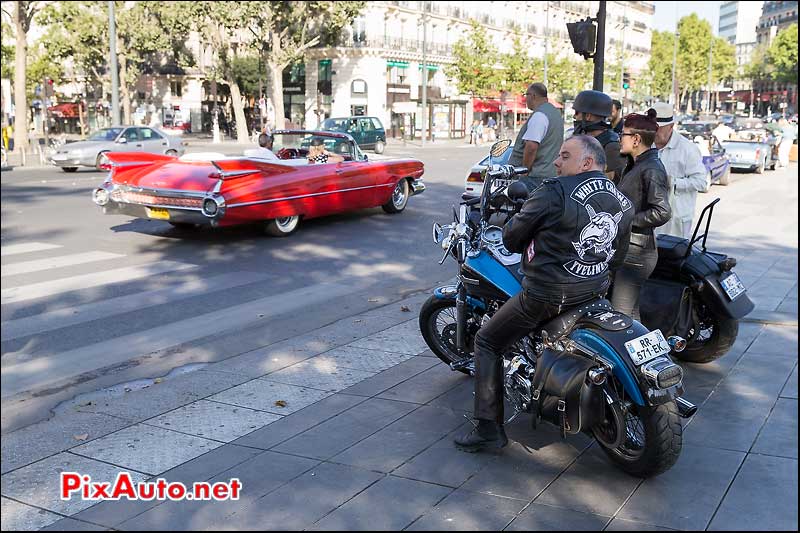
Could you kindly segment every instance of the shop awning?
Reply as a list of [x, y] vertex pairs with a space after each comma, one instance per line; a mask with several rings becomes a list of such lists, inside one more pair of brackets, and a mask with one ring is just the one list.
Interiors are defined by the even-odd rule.
[[54, 106], [48, 107], [48, 112], [55, 118], [79, 118], [80, 114], [79, 111], [79, 104], [66, 102], [67, 103], [61, 103]]
[[[473, 112], [500, 112], [504, 104], [506, 111], [512, 111], [515, 107], [514, 99], [509, 96], [504, 102], [499, 98], [473, 98]], [[524, 95], [516, 95], [516, 108], [518, 112], [527, 112], [527, 106]], [[563, 105], [551, 98], [549, 101], [555, 108], [562, 109]]]

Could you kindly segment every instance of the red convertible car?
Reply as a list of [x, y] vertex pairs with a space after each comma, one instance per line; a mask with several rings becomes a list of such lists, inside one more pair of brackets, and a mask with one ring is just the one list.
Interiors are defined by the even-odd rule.
[[[287, 236], [296, 230], [301, 219], [314, 218], [341, 212], [380, 206], [389, 214], [404, 211], [409, 197], [425, 191], [423, 162], [412, 159], [370, 162], [349, 134], [314, 131], [283, 130], [275, 132], [273, 149], [278, 158], [260, 158], [248, 150], [248, 156], [232, 157], [214, 153], [188, 154], [179, 158], [157, 154], [109, 152], [104, 168], [111, 171], [101, 186], [93, 191], [93, 200], [107, 214], [121, 214], [135, 217], [164, 220], [177, 227], [209, 226], [220, 227], [258, 222], [265, 224], [265, 232], [275, 236]], [[318, 139], [322, 141], [327, 151], [343, 156], [344, 161], [337, 163], [309, 163], [307, 156], [309, 144]]]

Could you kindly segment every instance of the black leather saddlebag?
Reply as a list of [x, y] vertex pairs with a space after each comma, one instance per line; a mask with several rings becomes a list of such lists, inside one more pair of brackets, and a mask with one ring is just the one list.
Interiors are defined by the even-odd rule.
[[560, 427], [562, 436], [588, 430], [602, 421], [604, 414], [604, 398], [602, 387], [594, 385], [588, 380], [587, 373], [598, 365], [589, 359], [569, 353], [545, 349], [537, 361], [537, 365], [532, 385], [532, 410], [534, 427], [539, 420], [544, 420]]
[[643, 285], [640, 295], [640, 314], [643, 324], [649, 329], [660, 329], [665, 336], [677, 335], [687, 338], [688, 332], [692, 325], [692, 292], [690, 288], [681, 283], [650, 278]]

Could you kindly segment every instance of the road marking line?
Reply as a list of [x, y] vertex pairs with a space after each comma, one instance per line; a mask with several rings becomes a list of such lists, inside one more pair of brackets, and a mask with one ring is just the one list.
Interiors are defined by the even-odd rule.
[[268, 275], [252, 272], [234, 272], [205, 279], [194, 279], [169, 288], [152, 290], [47, 312], [41, 314], [3, 322], [0, 326], [2, 342], [18, 338], [41, 333], [133, 311], [186, 299], [196, 296], [228, 289], [266, 279]]
[[105, 367], [114, 365], [147, 354], [260, 321], [267, 327], [269, 318], [288, 313], [315, 303], [336, 299], [354, 290], [352, 286], [329, 282], [324, 282], [201, 315], [162, 326], [140, 331], [57, 354], [29, 359], [29, 355], [22, 353], [6, 354], [0, 382], [3, 399], [23, 392], [39, 390], [54, 383]]
[[61, 293], [79, 290], [142, 278], [163, 273], [193, 268], [197, 265], [168, 261], [157, 262], [116, 269], [103, 272], [91, 273], [67, 278], [4, 289], [0, 293], [0, 304], [9, 304], [56, 295]]
[[60, 245], [50, 244], [46, 243], [33, 242], [29, 243], [24, 243], [0, 247], [0, 256], [4, 257], [18, 254], [34, 252], [63, 247]]
[[36, 272], [99, 261], [125, 257], [125, 255], [107, 252], [94, 251], [83, 253], [71, 254], [43, 259], [3, 265], [0, 277], [5, 277]]

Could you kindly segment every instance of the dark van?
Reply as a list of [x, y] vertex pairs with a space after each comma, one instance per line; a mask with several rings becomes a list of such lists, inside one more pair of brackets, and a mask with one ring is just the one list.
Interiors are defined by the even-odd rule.
[[362, 149], [373, 149], [376, 154], [380, 154], [384, 152], [386, 140], [385, 130], [379, 119], [375, 117], [353, 116], [354, 117], [336, 118], [329, 118], [324, 121], [320, 129], [326, 131], [342, 132], [351, 135]]

